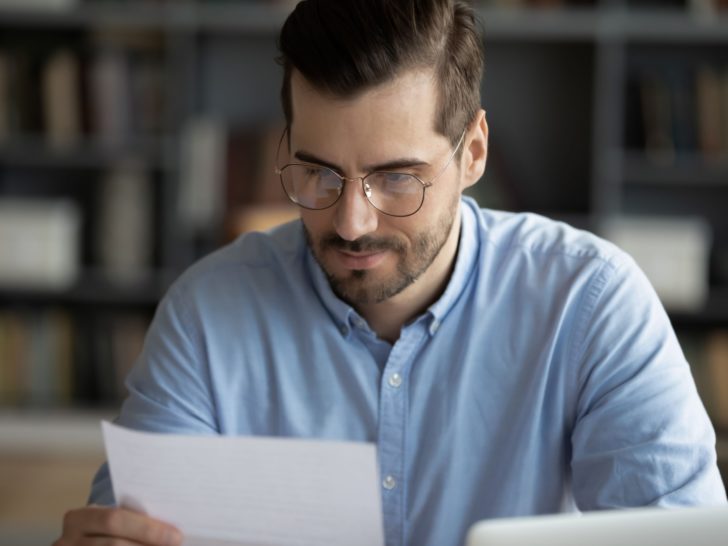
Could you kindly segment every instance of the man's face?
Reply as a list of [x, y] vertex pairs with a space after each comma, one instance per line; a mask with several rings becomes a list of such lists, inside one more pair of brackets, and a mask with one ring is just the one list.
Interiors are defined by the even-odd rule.
[[[293, 122], [291, 129], [291, 154], [282, 161], [316, 163], [334, 168], [342, 176], [353, 177], [364, 176], [375, 169], [411, 173], [428, 183], [441, 172], [453, 152], [449, 140], [434, 131], [436, 90], [432, 74], [425, 72], [406, 73], [389, 83], [349, 100], [333, 98], [312, 88], [299, 73], [294, 72], [292, 79]], [[368, 202], [359, 180], [345, 182], [343, 193], [335, 205], [325, 210], [301, 210], [302, 219], [313, 254], [327, 275], [335, 294], [354, 305], [379, 303], [403, 292], [415, 282], [427, 283], [427, 273], [452, 231], [462, 190], [458, 163], [454, 160], [426, 191], [424, 203], [417, 213], [408, 217], [392, 217], [381, 213]]]

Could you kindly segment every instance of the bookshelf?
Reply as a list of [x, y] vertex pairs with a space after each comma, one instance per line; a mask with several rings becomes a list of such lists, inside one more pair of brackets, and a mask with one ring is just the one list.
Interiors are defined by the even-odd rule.
[[[77, 120], [57, 120], [53, 138], [41, 108], [25, 105], [27, 120], [9, 122], [9, 99], [0, 102], [0, 197], [67, 199], [76, 204], [82, 218], [75, 282], [60, 287], [0, 285], [0, 319], [40, 321], [49, 313], [62, 316], [73, 342], [90, 337], [94, 324], [149, 320], [158, 300], [175, 277], [194, 260], [233, 236], [245, 210], [278, 210], [280, 196], [263, 160], [281, 123], [278, 95], [280, 72], [274, 62], [276, 34], [292, 3], [287, 1], [207, 1], [80, 0], [67, 11], [0, 7], [0, 100], [9, 65], [20, 55], [34, 104], [56, 100], [79, 109]], [[669, 309], [681, 336], [712, 336], [728, 332], [728, 147], [728, 127], [720, 148], [707, 155], [700, 144], [675, 142], [670, 123], [667, 149], [647, 145], [640, 93], [647, 93], [646, 73], [656, 68], [657, 93], [674, 102], [674, 86], [693, 86], [699, 65], [728, 74], [728, 12], [695, 10], [691, 1], [659, 2], [608, 0], [569, 2], [549, 10], [503, 1], [477, 3], [485, 27], [486, 69], [483, 97], [491, 128], [491, 151], [486, 178], [472, 190], [485, 206], [541, 212], [598, 231], [604, 219], [627, 214], [700, 217], [710, 228], [709, 292], [705, 302], [691, 309]], [[121, 191], [130, 211], [147, 211], [135, 224], [145, 226], [140, 235], [124, 240], [125, 215], [113, 222], [101, 204], [104, 192]], [[101, 391], [67, 396], [61, 406], [99, 411], [116, 407], [116, 398], [106, 399]], [[104, 254], [96, 235], [103, 229], [132, 249], [121, 262]], [[47, 63], [57, 52], [70, 52], [71, 61], [57, 61], [65, 97], [53, 85], [44, 100], [42, 81], [51, 77]], [[111, 119], [100, 119], [92, 104], [103, 105], [107, 80], [126, 82], [124, 91], [106, 89], [118, 105], [110, 107]], [[87, 367], [104, 369], [114, 351], [86, 348]], [[0, 407], [0, 415], [33, 410], [33, 405], [16, 398]], [[189, 172], [210, 176], [209, 186], [196, 185]], [[697, 113], [681, 122], [700, 133]], [[130, 195], [119, 189], [119, 176], [137, 190]], [[189, 149], [208, 150], [208, 156], [190, 158]], [[721, 459], [726, 461], [726, 434], [721, 434]], [[683, 74], [671, 81], [670, 66], [677, 66]], [[98, 90], [88, 82], [100, 71]], [[69, 73], [78, 73], [79, 82], [69, 84]], [[728, 112], [728, 97], [716, 102]]]

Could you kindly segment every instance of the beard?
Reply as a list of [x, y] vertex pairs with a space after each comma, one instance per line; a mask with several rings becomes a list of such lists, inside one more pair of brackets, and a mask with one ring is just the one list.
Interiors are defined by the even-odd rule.
[[[304, 224], [306, 240], [316, 260], [326, 275], [333, 291], [338, 297], [352, 305], [360, 305], [381, 303], [400, 293], [415, 282], [432, 264], [447, 240], [454, 222], [459, 198], [443, 212], [435, 223], [428, 223], [426, 228], [415, 234], [410, 245], [401, 237], [376, 237], [367, 235], [352, 241], [345, 241], [333, 231], [323, 235], [315, 242]], [[396, 269], [393, 275], [383, 278], [373, 270], [352, 270], [343, 275], [336, 275], [326, 266], [325, 255], [330, 250], [339, 250], [355, 252], [392, 251], [397, 257]]]

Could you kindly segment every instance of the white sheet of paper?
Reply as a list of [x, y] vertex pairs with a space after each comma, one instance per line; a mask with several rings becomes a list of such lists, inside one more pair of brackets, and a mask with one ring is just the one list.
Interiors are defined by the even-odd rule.
[[141, 511], [178, 527], [185, 535], [186, 546], [383, 546], [383, 524], [375, 445], [364, 443], [257, 437], [188, 436], [137, 432], [102, 421], [102, 428], [113, 487], [118, 505]]

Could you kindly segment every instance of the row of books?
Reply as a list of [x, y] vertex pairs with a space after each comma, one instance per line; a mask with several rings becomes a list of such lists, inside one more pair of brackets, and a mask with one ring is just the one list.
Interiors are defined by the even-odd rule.
[[486, 6], [493, 6], [509, 8], [536, 7], [534, 8], [555, 8], [567, 6], [580, 5], [594, 6], [598, 0], [480, 0], [476, 3]]
[[629, 85], [627, 112], [627, 146], [643, 150], [649, 155], [663, 162], [679, 160], [681, 156], [697, 154], [707, 160], [723, 157], [728, 153], [728, 64], [700, 63], [692, 64], [672, 60], [663, 62], [655, 61], [654, 66], [637, 69]]
[[[673, 8], [686, 9], [698, 13], [711, 13], [719, 10], [728, 8], [728, 0], [629, 0], [625, 3], [630, 7], [641, 8], [649, 7], [665, 9], [666, 8]], [[479, 4], [509, 7], [558, 7], [581, 6], [591, 6], [604, 4], [603, 0], [480, 0]]]
[[189, 120], [182, 131], [180, 149], [180, 183], [178, 205], [178, 215], [184, 228], [193, 233], [221, 227], [223, 242], [247, 231], [264, 229], [293, 218], [297, 215], [297, 208], [288, 201], [282, 188], [274, 167], [287, 158], [276, 156], [283, 131], [283, 125], [259, 126], [229, 126], [214, 118], [202, 117]]
[[62, 310], [5, 310], [0, 311], [0, 406], [19, 407], [62, 407], [86, 405], [116, 405], [125, 395], [124, 379], [140, 352], [149, 318], [141, 315], [74, 315]]
[[155, 183], [143, 163], [129, 159], [113, 165], [99, 174], [98, 180], [88, 186], [87, 194], [59, 196], [56, 188], [52, 188], [53, 196], [0, 196], [0, 286], [4, 289], [22, 289], [63, 290], [72, 287], [87, 268], [103, 272], [109, 280], [122, 284], [131, 284], [153, 267], [155, 252]]
[[164, 66], [160, 51], [153, 36], [105, 36], [89, 46], [51, 48], [35, 47], [7, 42], [0, 49], [0, 143], [31, 135], [43, 135], [49, 145], [58, 148], [74, 146], [83, 140], [97, 140], [107, 146], [119, 146], [134, 137], [159, 135], [163, 128], [164, 100]]
[[723, 9], [728, 8], [728, 0], [628, 0], [626, 4], [631, 7], [644, 8], [646, 7], [663, 9], [668, 8], [677, 8], [687, 10], [692, 13], [703, 14], [714, 13]]
[[[125, 395], [124, 379], [141, 351], [149, 317], [141, 314], [75, 315], [59, 310], [6, 310], [0, 311], [0, 406], [58, 407], [83, 404], [116, 405]], [[728, 431], [728, 330], [717, 330], [712, 332], [681, 334], [680, 341], [704, 403], [716, 427]]]
[[680, 334], [680, 341], [686, 357], [691, 366], [692, 373], [704, 404], [716, 428], [721, 431], [728, 431], [728, 330], [717, 330], [707, 333], [686, 333]]
[[[6, 288], [66, 290], [79, 281], [81, 274], [89, 268], [120, 284], [132, 284], [156, 265], [163, 241], [156, 236], [161, 221], [157, 216], [161, 209], [172, 219], [177, 219], [176, 236], [183, 240], [209, 232], [208, 248], [199, 249], [206, 252], [244, 232], [264, 229], [296, 217], [299, 210], [287, 200], [274, 169], [282, 127], [229, 127], [210, 118], [191, 119], [180, 134], [180, 176], [176, 202], [160, 204], [161, 195], [157, 176], [143, 160], [131, 157], [117, 160], [95, 175], [85, 194], [62, 195], [55, 186], [50, 197], [16, 197], [12, 193], [0, 197], [0, 286]], [[23, 173], [15, 173], [17, 187], [23, 186]], [[29, 184], [38, 182], [29, 177]]]
[[[120, 2], [124, 0], [0, 0], [0, 8], [44, 9], [49, 11], [70, 10], [83, 3], [91, 4]], [[728, 7], [728, 0], [631, 0], [630, 4], [639, 7], [649, 6], [666, 7], [686, 7], [698, 11], [715, 10]], [[491, 5], [511, 6], [558, 7], [576, 5], [596, 5], [600, 0], [477, 0], [480, 4]], [[210, 3], [229, 2], [229, 0], [197, 0], [201, 4]], [[295, 0], [267, 0], [269, 4], [273, 2], [295, 4]], [[146, 0], [150, 3], [157, 3], [170, 2], [175, 0]], [[264, 3], [266, 0], [241, 0], [243, 1]]]
[[688, 7], [695, 13], [714, 13], [719, 11], [728, 9], [728, 0], [687, 0]]

